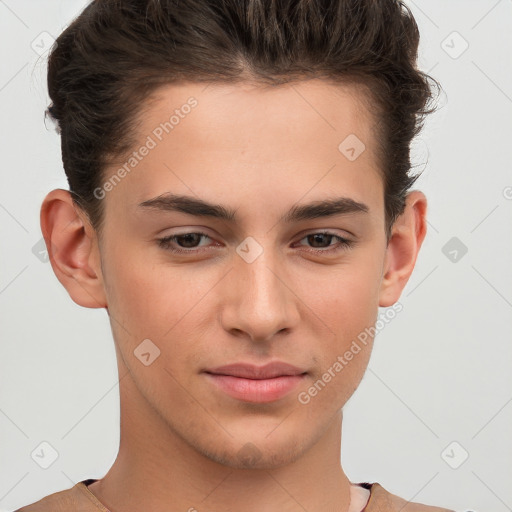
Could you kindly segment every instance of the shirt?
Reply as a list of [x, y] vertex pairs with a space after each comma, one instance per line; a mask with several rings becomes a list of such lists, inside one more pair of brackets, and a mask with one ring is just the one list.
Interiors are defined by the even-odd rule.
[[[94, 495], [87, 486], [95, 481], [93, 478], [76, 483], [72, 488], [55, 493], [15, 511], [20, 512], [110, 512]], [[361, 512], [456, 512], [448, 509], [417, 503], [409, 502], [389, 492], [378, 483], [364, 483], [356, 484], [370, 491], [368, 502]]]

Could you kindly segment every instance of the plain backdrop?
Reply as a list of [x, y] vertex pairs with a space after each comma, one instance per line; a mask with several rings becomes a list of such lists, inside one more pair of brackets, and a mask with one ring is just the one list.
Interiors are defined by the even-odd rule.
[[[406, 499], [458, 510], [506, 512], [512, 510], [512, 369], [512, 221], [512, 0], [418, 0], [408, 2], [421, 29], [420, 67], [438, 79], [443, 87], [439, 111], [427, 120], [423, 133], [413, 146], [413, 162], [423, 174], [415, 186], [427, 195], [429, 229], [415, 269], [400, 299], [404, 309], [378, 333], [369, 367], [361, 385], [344, 409], [342, 464], [352, 482], [375, 481]], [[45, 50], [88, 2], [77, 0], [0, 0], [0, 32], [2, 55], [0, 70], [0, 131], [1, 157], [0, 219], [1, 231], [0, 270], [1, 351], [0, 362], [0, 511], [11, 511], [88, 478], [102, 478], [116, 458], [119, 439], [119, 398], [114, 347], [105, 310], [79, 308], [56, 279], [42, 249], [38, 210], [45, 194], [53, 188], [67, 188], [60, 155], [60, 139], [44, 116], [47, 102]], [[59, 456], [46, 470], [34, 454], [42, 448]]]

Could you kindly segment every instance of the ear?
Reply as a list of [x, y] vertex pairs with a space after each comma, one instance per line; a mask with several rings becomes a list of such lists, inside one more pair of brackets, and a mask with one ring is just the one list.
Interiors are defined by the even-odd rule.
[[85, 213], [74, 205], [70, 192], [62, 189], [56, 189], [47, 194], [42, 204], [40, 217], [41, 227], [53, 271], [60, 282], [66, 289], [73, 301], [82, 306], [90, 308], [107, 308], [107, 303], [101, 271], [101, 263], [96, 232], [91, 226]]
[[390, 306], [397, 302], [414, 268], [419, 251], [426, 234], [426, 219], [427, 201], [425, 195], [419, 191], [412, 191], [407, 195], [404, 212], [398, 217], [393, 226], [391, 237], [388, 244], [383, 271], [383, 278], [381, 284], [379, 296], [379, 306], [384, 307]]

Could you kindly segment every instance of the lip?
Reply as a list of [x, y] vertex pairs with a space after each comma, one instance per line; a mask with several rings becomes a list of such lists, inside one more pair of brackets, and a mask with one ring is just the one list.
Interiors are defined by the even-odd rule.
[[269, 379], [284, 376], [293, 376], [300, 375], [306, 372], [290, 364], [278, 361], [274, 361], [263, 366], [259, 366], [248, 363], [235, 363], [205, 370], [206, 373], [221, 375], [226, 375], [250, 379]]
[[209, 381], [222, 391], [236, 399], [249, 402], [262, 403], [276, 401], [290, 393], [305, 377], [307, 372], [289, 364], [281, 362], [274, 362], [263, 366], [259, 366], [243, 363], [237, 363], [210, 369], [204, 371]]

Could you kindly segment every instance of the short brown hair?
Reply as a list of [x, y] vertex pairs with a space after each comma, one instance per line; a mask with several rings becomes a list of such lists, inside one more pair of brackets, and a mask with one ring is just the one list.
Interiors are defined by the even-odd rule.
[[337, 83], [355, 83], [368, 92], [367, 103], [376, 120], [375, 131], [385, 196], [385, 222], [388, 241], [393, 223], [404, 210], [407, 192], [419, 175], [410, 176], [410, 142], [421, 130], [425, 114], [433, 113], [431, 83], [441, 89], [437, 81], [416, 67], [420, 32], [410, 10], [402, 1], [394, 0], [95, 0], [61, 33], [51, 51], [48, 66], [48, 89], [52, 102], [47, 112], [58, 124], [61, 137], [62, 158], [70, 189], [76, 204], [86, 212], [94, 228], [100, 233], [103, 220], [102, 201], [95, 196], [94, 190], [101, 186], [105, 167], [135, 145], [137, 119], [148, 99], [161, 85], [182, 82], [233, 82], [248, 81], [269, 85], [277, 85], [301, 79], [320, 78]]

